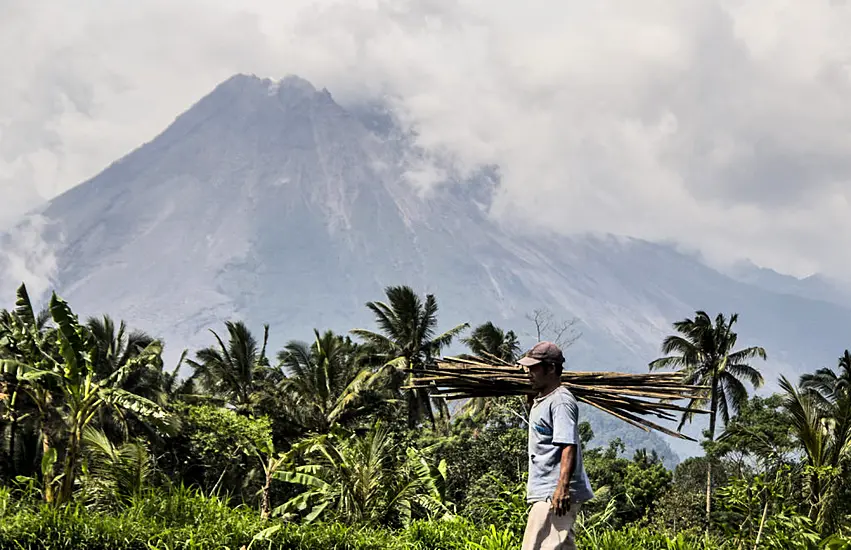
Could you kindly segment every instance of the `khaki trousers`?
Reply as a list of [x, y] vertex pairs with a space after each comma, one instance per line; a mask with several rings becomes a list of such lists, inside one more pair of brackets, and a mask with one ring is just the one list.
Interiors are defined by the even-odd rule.
[[557, 517], [549, 501], [534, 502], [530, 510], [521, 550], [576, 550], [575, 542], [574, 525], [581, 503], [573, 503], [566, 514]]

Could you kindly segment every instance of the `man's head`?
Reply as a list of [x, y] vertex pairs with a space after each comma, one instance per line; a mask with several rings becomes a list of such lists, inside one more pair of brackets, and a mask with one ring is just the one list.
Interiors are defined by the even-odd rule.
[[517, 362], [528, 370], [530, 381], [533, 388], [538, 391], [560, 384], [561, 376], [565, 360], [562, 352], [558, 346], [550, 342], [542, 341], [537, 344], [522, 358]]

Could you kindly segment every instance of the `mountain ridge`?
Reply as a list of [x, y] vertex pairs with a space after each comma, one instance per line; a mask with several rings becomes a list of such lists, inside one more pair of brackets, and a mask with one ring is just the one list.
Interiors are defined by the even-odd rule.
[[182, 348], [209, 345], [209, 328], [218, 328], [225, 319], [242, 318], [256, 331], [269, 322], [273, 350], [291, 339], [307, 339], [313, 328], [342, 331], [373, 324], [364, 302], [382, 299], [385, 285], [408, 284], [421, 293], [434, 292], [439, 300], [441, 327], [489, 321], [522, 332], [525, 344], [530, 344], [528, 313], [546, 306], [562, 319], [577, 317], [582, 336], [568, 351], [569, 366], [576, 369], [646, 371], [671, 323], [704, 308], [710, 313], [739, 311], [740, 343], [766, 345], [771, 361], [763, 367], [770, 381], [778, 374], [795, 374], [831, 363], [840, 353], [851, 330], [851, 309], [835, 302], [779, 292], [730, 277], [669, 246], [628, 237], [515, 233], [487, 215], [489, 200], [499, 187], [498, 169], [490, 166], [462, 181], [446, 169], [440, 182], [424, 194], [409, 173], [422, 168], [422, 153], [379, 104], [342, 107], [328, 93], [297, 77], [276, 81], [235, 74], [180, 115], [165, 130], [90, 179], [47, 203], [38, 213], [50, 223], [43, 237], [57, 252], [56, 290], [84, 315], [108, 314], [165, 338], [169, 358], [176, 358]]

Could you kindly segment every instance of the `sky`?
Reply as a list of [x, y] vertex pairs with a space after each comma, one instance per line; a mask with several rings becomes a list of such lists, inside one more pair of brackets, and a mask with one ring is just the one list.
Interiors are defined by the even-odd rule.
[[[12, 223], [33, 207], [90, 177], [157, 134], [217, 84], [238, 72], [278, 79], [293, 73], [329, 90], [342, 103], [380, 96], [394, 105], [404, 122], [417, 130], [421, 145], [465, 171], [487, 164], [499, 165], [503, 185], [492, 215], [521, 228], [604, 232], [675, 243], [719, 266], [744, 259], [800, 277], [819, 272], [851, 282], [851, 93], [851, 5], [845, 0], [644, 0], [600, 1], [548, 0], [341, 0], [337, 1], [109, 0], [0, 0], [0, 226]], [[20, 256], [38, 251], [36, 222], [3, 252]]]

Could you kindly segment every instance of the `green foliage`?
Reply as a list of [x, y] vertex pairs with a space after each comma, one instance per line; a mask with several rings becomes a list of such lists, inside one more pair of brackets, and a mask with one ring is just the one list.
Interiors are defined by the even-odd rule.
[[253, 411], [269, 397], [270, 386], [275, 380], [274, 371], [270, 369], [266, 351], [269, 327], [265, 324], [262, 348], [258, 348], [258, 344], [254, 336], [242, 321], [227, 321], [225, 325], [228, 332], [227, 344], [215, 331], [211, 330], [217, 344], [200, 350], [196, 354], [196, 360], [186, 359], [187, 364], [193, 369], [193, 376], [212, 396], [222, 399], [228, 404], [243, 412]]
[[762, 471], [774, 464], [782, 464], [789, 460], [794, 449], [794, 444], [789, 416], [782, 408], [784, 399], [782, 395], [776, 394], [768, 397], [754, 396], [741, 405], [738, 415], [731, 419], [715, 444], [713, 454], [718, 457], [730, 457], [737, 467], [740, 475], [749, 467], [759, 466]]
[[[408, 286], [391, 286], [384, 289], [388, 302], [369, 302], [365, 305], [373, 312], [380, 332], [358, 329], [351, 330], [352, 334], [362, 339], [384, 363], [392, 365], [400, 375], [409, 368], [408, 377], [419, 376], [425, 365], [436, 358], [442, 349], [451, 344], [452, 340], [468, 327], [468, 323], [460, 324], [441, 334], [437, 334], [437, 301], [434, 295], [428, 293], [424, 301]], [[435, 418], [431, 398], [425, 389], [405, 390], [408, 412], [408, 427], [413, 428], [426, 417], [435, 426]], [[445, 401], [441, 399], [434, 399], [443, 416], [447, 416]]]
[[216, 491], [223, 487], [242, 495], [252, 494], [252, 483], [256, 485], [260, 481], [248, 475], [256, 464], [255, 449], [265, 449], [271, 437], [271, 423], [267, 417], [256, 418], [240, 414], [233, 410], [210, 405], [175, 404], [176, 413], [182, 418], [183, 428], [180, 434], [168, 440], [168, 453], [161, 457], [160, 464], [168, 472], [172, 472], [189, 484], [195, 484], [209, 491]]
[[609, 529], [599, 529], [592, 532], [585, 532], [580, 535], [577, 546], [581, 548], [592, 548], [600, 550], [720, 550], [723, 545], [708, 537], [691, 532], [682, 532], [674, 536], [657, 530], [632, 526], [621, 530]]
[[[149, 550], [265, 548], [311, 550], [341, 549], [356, 550], [420, 550], [513, 549], [519, 546], [522, 532], [502, 525], [482, 529], [462, 518], [443, 520], [417, 520], [405, 529], [393, 531], [379, 526], [370, 527], [332, 523], [300, 524], [262, 520], [255, 510], [242, 506], [235, 506], [225, 499], [203, 495], [196, 490], [176, 486], [168, 491], [147, 491], [132, 500], [124, 510], [108, 513], [92, 511], [76, 504], [62, 507], [32, 506], [11, 499], [9, 490], [0, 490], [0, 548], [33, 549]], [[604, 521], [595, 528], [589, 526], [579, 531], [577, 543], [580, 548], [645, 550], [717, 550], [738, 548], [739, 541], [729, 540], [725, 543], [698, 533], [685, 531], [671, 535], [660, 529], [629, 527], [615, 530]], [[782, 517], [788, 538], [780, 539], [769, 533], [760, 548], [819, 548], [841, 550], [851, 547], [851, 540], [835, 534], [822, 541], [794, 533], [796, 523]]]
[[705, 505], [705, 494], [701, 491], [686, 490], [682, 486], [674, 484], [663, 494], [659, 498], [655, 503], [654, 510], [649, 522], [655, 526], [675, 532], [683, 530], [692, 530], [700, 528], [704, 525]]
[[[650, 363], [650, 369], [671, 368], [680, 369], [684, 375], [683, 383], [693, 385], [702, 385], [708, 388], [701, 397], [689, 400], [689, 410], [683, 413], [679, 427], [692, 420], [695, 414], [693, 407], [704, 409], [708, 404], [709, 426], [705, 434], [707, 444], [705, 448], [708, 457], [713, 457], [713, 444], [716, 434], [716, 423], [719, 412], [722, 421], [725, 426], [748, 400], [748, 392], [743, 382], [748, 382], [755, 388], [759, 388], [764, 382], [762, 375], [748, 363], [755, 358], [766, 359], [767, 355], [763, 348], [755, 346], [734, 351], [738, 336], [733, 327], [738, 319], [738, 314], [731, 314], [728, 319], [720, 312], [713, 321], [705, 311], [697, 311], [693, 319], [687, 318], [672, 324], [678, 334], [671, 335], [665, 338], [662, 345], [662, 353], [669, 354]], [[708, 464], [706, 483], [706, 514], [705, 518], [707, 529], [711, 520], [712, 467]]]
[[[3, 354], [13, 358], [4, 362], [5, 368], [12, 368], [16, 394], [21, 388], [28, 395], [37, 412], [36, 418], [41, 438], [42, 463], [61, 464], [59, 475], [52, 469], [43, 469], [41, 478], [44, 501], [60, 503], [70, 500], [76, 487], [83, 433], [106, 409], [121, 415], [126, 410], [162, 429], [169, 428], [171, 416], [157, 404], [120, 387], [133, 365], [157, 361], [163, 349], [158, 341], [152, 341], [123, 367], [105, 378], [99, 378], [93, 362], [98, 355], [97, 341], [90, 330], [80, 323], [68, 304], [54, 293], [49, 306], [55, 329], [45, 329], [45, 324], [36, 318], [24, 285], [18, 291], [16, 314], [4, 314], [2, 331], [5, 344]], [[12, 437], [16, 435], [17, 425], [11, 425]], [[62, 449], [54, 461], [54, 449]]]
[[374, 371], [364, 364], [367, 358], [366, 352], [349, 339], [328, 331], [320, 335], [319, 331], [314, 331], [315, 339], [309, 346], [306, 342], [290, 341], [278, 355], [278, 359], [287, 376], [280, 384], [287, 405], [289, 419], [296, 423], [300, 432], [325, 433], [335, 424], [350, 425], [382, 410], [383, 406], [395, 400], [396, 395], [390, 384], [390, 369], [387, 365]]
[[303, 486], [306, 490], [278, 508], [275, 513], [288, 514], [306, 514], [303, 520], [309, 523], [319, 518], [331, 518], [349, 523], [376, 525], [408, 525], [413, 517], [425, 515], [443, 517], [450, 515], [444, 502], [446, 469], [445, 461], [433, 466], [424, 452], [412, 447], [403, 448], [394, 441], [386, 427], [377, 422], [367, 434], [360, 436], [339, 429], [329, 434], [310, 439], [298, 444], [304, 447], [305, 464], [290, 470], [280, 470], [275, 474], [278, 479]]
[[467, 547], [475, 550], [511, 550], [518, 547], [521, 541], [515, 532], [509, 527], [499, 530], [491, 524], [489, 530], [480, 538], [478, 542], [468, 538]]
[[792, 506], [787, 505], [784, 497], [786, 493], [785, 486], [789, 471], [786, 467], [776, 473], [772, 480], [759, 475], [751, 479], [735, 479], [728, 485], [718, 490], [719, 503], [722, 509], [731, 513], [722, 527], [728, 539], [735, 544], [750, 547], [756, 546], [769, 549], [806, 548], [815, 548], [820, 539], [813, 522], [806, 516], [798, 513]]
[[492, 471], [472, 483], [465, 505], [464, 513], [480, 525], [487, 525], [491, 524], [508, 527], [517, 532], [522, 532], [525, 526], [529, 507], [526, 501], [526, 482], [509, 482]]
[[[705, 526], [705, 494], [706, 472], [711, 460], [704, 457], [691, 457], [678, 465], [674, 470], [672, 482], [656, 502], [649, 523], [659, 528], [674, 532], [694, 530]], [[728, 482], [729, 476], [725, 465], [717, 460], [712, 460], [712, 473], [713, 487], [720, 487]], [[717, 517], [719, 513], [716, 509], [713, 517]], [[724, 519], [719, 519], [717, 523], [723, 523]]]
[[780, 385], [785, 393], [784, 408], [791, 418], [791, 427], [806, 457], [803, 472], [807, 485], [808, 517], [814, 521], [820, 531], [827, 533], [837, 524], [840, 503], [837, 497], [841, 492], [840, 484], [842, 468], [851, 448], [851, 391], [838, 390], [831, 397], [837, 399], [824, 399], [807, 384], [797, 389], [786, 377], [781, 377]]
[[[232, 549], [277, 548], [495, 550], [519, 547], [529, 510], [525, 498], [527, 455], [526, 401], [521, 397], [472, 400], [450, 417], [446, 401], [404, 389], [403, 382], [433, 360], [467, 325], [437, 334], [437, 299], [428, 294], [423, 301], [409, 287], [387, 287], [388, 302], [369, 302], [380, 332], [353, 330], [364, 342], [317, 330], [312, 344], [291, 341], [278, 355], [279, 367], [270, 367], [266, 352], [267, 325], [260, 344], [243, 323], [227, 322], [227, 340], [214, 333], [215, 345], [195, 352], [191, 377], [178, 381], [178, 370], [163, 372], [162, 342], [103, 316], [81, 324], [68, 304], [54, 294], [47, 309], [38, 314], [22, 284], [13, 310], [0, 312], [0, 548]], [[794, 383], [781, 378], [782, 395], [749, 398], [743, 381], [758, 385], [763, 379], [746, 361], [766, 355], [760, 347], [736, 351], [735, 315], [713, 319], [698, 311], [696, 317], [675, 324], [678, 333], [667, 338], [655, 367], [680, 367], [688, 382], [706, 383], [711, 389], [693, 404], [708, 404], [712, 412], [704, 457], [686, 459], [671, 473], [655, 453], [645, 452], [644, 432], [631, 431], [630, 459], [620, 439], [600, 448], [589, 448], [594, 435], [587, 422], [579, 426], [586, 467], [597, 497], [583, 505], [576, 524], [579, 547], [672, 550], [768, 548], [850, 548], [847, 531], [851, 512], [851, 351], [840, 357], [838, 370], [822, 368]], [[516, 335], [485, 322], [464, 341], [473, 353], [512, 362], [519, 352]], [[610, 437], [620, 421], [608, 416], [594, 428]], [[714, 440], [716, 414], [722, 419], [725, 431]]]
[[[650, 363], [650, 369], [677, 368], [683, 371], [686, 384], [706, 385], [710, 391], [702, 398], [692, 400], [689, 406], [704, 407], [710, 405], [710, 433], [708, 439], [713, 440], [716, 413], [720, 413], [725, 425], [747, 399], [747, 391], [741, 380], [747, 381], [757, 389], [764, 381], [760, 373], [748, 363], [751, 359], [758, 358], [766, 359], [766, 351], [760, 347], [750, 347], [734, 351], [738, 337], [732, 326], [738, 321], [738, 314], [733, 314], [728, 318], [719, 313], [713, 321], [704, 311], [697, 311], [694, 318], [676, 322], [672, 325], [678, 333], [664, 338], [662, 350], [667, 356], [657, 359]], [[692, 420], [694, 413], [685, 412], [680, 425]]]
[[851, 538], [846, 538], [839, 534], [835, 534], [826, 538], [820, 543], [819, 548], [826, 550], [851, 550]]
[[596, 448], [587, 450], [584, 456], [585, 467], [596, 493], [601, 497], [589, 503], [590, 511], [599, 511], [609, 499], [615, 501], [617, 511], [613, 523], [618, 526], [637, 521], [645, 517], [670, 484], [673, 475], [661, 463], [655, 453], [648, 454], [644, 451], [638, 451], [631, 461], [619, 456], [625, 446], [616, 438], [606, 449]]
[[[486, 361], [493, 361], [512, 365], [521, 353], [519, 339], [513, 331], [505, 331], [495, 325], [491, 321], [475, 327], [470, 336], [462, 339], [463, 343], [468, 346], [474, 357], [482, 358]], [[465, 404], [461, 413], [461, 417], [479, 423], [487, 423], [496, 410], [504, 406], [507, 398], [476, 397], [471, 399]]]
[[838, 362], [839, 372], [826, 368], [818, 369], [815, 373], [802, 376], [800, 388], [796, 388], [785, 378], [781, 377], [780, 384], [785, 393], [784, 407], [791, 417], [791, 427], [806, 455], [805, 475], [807, 479], [809, 492], [807, 498], [810, 509], [808, 515], [822, 532], [831, 532], [849, 511], [849, 505], [840, 498], [847, 490], [848, 485], [842, 486], [841, 480], [848, 478], [843, 471], [851, 457], [851, 369], [851, 353], [847, 349]]
[[493, 358], [503, 362], [511, 364], [521, 355], [521, 349], [518, 337], [513, 331], [505, 331], [491, 323], [487, 322], [474, 328], [470, 336], [462, 339], [463, 343], [468, 346], [474, 355], [484, 358]]
[[479, 531], [475, 524], [464, 518], [458, 516], [443, 520], [416, 520], [404, 532], [404, 540], [409, 543], [411, 547], [417, 550], [467, 550], [470, 535]]
[[109, 440], [105, 433], [90, 426], [85, 430], [83, 439], [86, 446], [86, 455], [83, 465], [84, 500], [99, 505], [121, 504], [141, 495], [151, 478], [153, 471], [151, 458], [144, 445], [138, 442], [133, 442], [116, 445]]
[[247, 452], [256, 447], [262, 447], [271, 438], [271, 430], [270, 421], [265, 417], [257, 418], [241, 415], [231, 410], [208, 405], [189, 406], [185, 409], [187, 426], [185, 432], [189, 434], [190, 449], [194, 455], [201, 457], [229, 455], [239, 451]]
[[527, 434], [525, 428], [507, 427], [496, 425], [472, 428], [464, 425], [455, 425], [448, 436], [424, 429], [412, 443], [416, 448], [434, 447], [433, 453], [438, 458], [446, 461], [448, 474], [447, 498], [451, 501], [457, 503], [462, 510], [468, 510], [475, 499], [490, 491], [484, 480], [490, 473], [490, 479], [495, 479], [508, 486], [524, 483], [528, 459], [527, 450]]
[[[415, 522], [407, 530], [394, 532], [384, 529], [332, 524], [299, 525], [290, 523], [262, 521], [254, 511], [244, 507], [233, 507], [224, 499], [203, 496], [198, 491], [177, 487], [167, 493], [149, 492], [136, 499], [124, 512], [109, 514], [92, 512], [81, 506], [24, 508], [5, 515], [0, 523], [0, 548], [30, 549], [147, 550], [246, 548], [267, 548], [301, 550], [399, 550], [412, 548], [426, 550], [461, 550], [468, 536], [477, 537], [477, 530], [465, 520]], [[0, 510], [3, 509], [3, 493], [0, 491]]]

